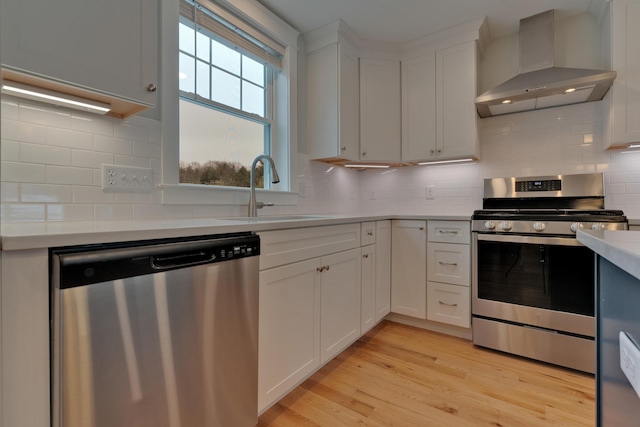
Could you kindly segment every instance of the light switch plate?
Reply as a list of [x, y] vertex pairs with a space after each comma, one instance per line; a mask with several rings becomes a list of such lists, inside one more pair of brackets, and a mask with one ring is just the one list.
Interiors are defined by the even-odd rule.
[[145, 168], [122, 166], [102, 164], [102, 187], [104, 191], [117, 192], [152, 192], [153, 188], [153, 170], [150, 168]]
[[620, 351], [620, 365], [623, 372], [639, 397], [640, 397], [640, 350], [625, 332], [620, 331], [619, 335]]

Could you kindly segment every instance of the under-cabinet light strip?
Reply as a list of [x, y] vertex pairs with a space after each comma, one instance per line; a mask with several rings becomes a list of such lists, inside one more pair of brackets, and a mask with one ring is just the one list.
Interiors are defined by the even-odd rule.
[[444, 160], [437, 161], [433, 161], [419, 162], [418, 165], [430, 165], [441, 164], [456, 163], [471, 162], [475, 159], [470, 158], [466, 158], [464, 159]]
[[381, 168], [385, 169], [390, 167], [389, 165], [385, 165], [365, 164], [346, 164], [343, 166], [351, 168]]
[[86, 99], [46, 89], [11, 81], [2, 81], [2, 92], [26, 98], [82, 110], [102, 114], [108, 113], [112, 107], [108, 104]]

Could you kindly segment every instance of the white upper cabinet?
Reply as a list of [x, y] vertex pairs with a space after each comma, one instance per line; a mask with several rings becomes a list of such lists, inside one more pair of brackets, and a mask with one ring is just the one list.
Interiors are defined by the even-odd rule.
[[429, 53], [407, 60], [402, 63], [402, 160], [407, 162], [418, 161], [435, 157], [436, 139], [436, 64], [435, 53]]
[[366, 162], [399, 162], [401, 158], [401, 103], [400, 62], [395, 60], [360, 58], [360, 160]]
[[609, 97], [611, 101], [610, 109], [610, 138], [607, 143], [609, 147], [621, 147], [640, 142], [640, 25], [640, 0], [615, 0], [610, 3], [611, 11], [611, 55], [612, 69], [617, 72], [617, 77], [614, 81]]
[[477, 49], [475, 40], [446, 49], [440, 50], [436, 53], [436, 141], [436, 158], [447, 159], [463, 157], [475, 157], [478, 151], [477, 116], [475, 101], [477, 94]]
[[402, 158], [403, 162], [413, 162], [462, 158], [470, 157], [476, 158], [478, 153], [477, 118], [474, 101], [477, 94], [477, 49], [475, 41], [470, 41], [447, 48], [425, 53], [403, 61], [403, 100], [403, 125]]
[[357, 49], [344, 40], [335, 33], [328, 40], [324, 32], [313, 32], [304, 36], [308, 52], [307, 63], [308, 133], [309, 154], [311, 159], [328, 161], [341, 160], [357, 160], [359, 156], [359, 78]]
[[155, 105], [157, 80], [157, 0], [114, 0], [99, 2], [88, 2], [83, 0], [29, 1], [4, 1], [1, 22], [1, 42], [3, 78], [39, 86], [112, 104], [113, 115], [124, 117]]

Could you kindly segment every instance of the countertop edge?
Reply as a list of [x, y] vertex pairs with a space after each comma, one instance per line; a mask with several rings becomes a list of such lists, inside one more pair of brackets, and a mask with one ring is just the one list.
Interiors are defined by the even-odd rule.
[[640, 231], [614, 231], [608, 230], [602, 231], [580, 230], [577, 234], [577, 239], [586, 246], [596, 253], [633, 276], [640, 280]]
[[325, 226], [361, 222], [398, 219], [433, 220], [447, 220], [470, 221], [471, 215], [333, 215], [327, 214], [325, 218], [319, 218], [257, 222], [234, 220], [228, 218], [140, 221], [110, 221], [19, 223], [2, 224], [1, 251], [25, 250], [69, 246], [175, 238], [245, 232], [259, 232], [320, 226]]

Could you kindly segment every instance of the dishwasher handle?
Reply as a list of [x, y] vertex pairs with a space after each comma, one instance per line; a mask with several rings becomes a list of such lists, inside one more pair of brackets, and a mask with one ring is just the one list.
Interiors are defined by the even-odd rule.
[[192, 266], [211, 262], [217, 259], [216, 254], [212, 251], [195, 251], [197, 252], [183, 253], [175, 255], [163, 256], [151, 256], [151, 265], [153, 269], [160, 270], [172, 269]]

